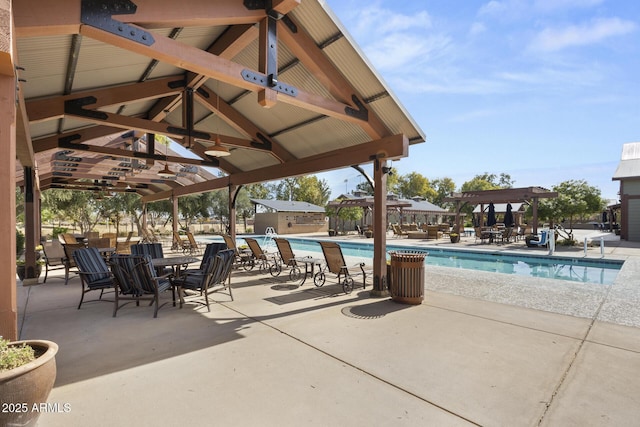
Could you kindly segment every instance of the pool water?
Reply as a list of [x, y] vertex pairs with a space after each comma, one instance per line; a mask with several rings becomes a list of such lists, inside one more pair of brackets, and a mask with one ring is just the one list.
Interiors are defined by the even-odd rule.
[[[395, 251], [404, 252], [415, 250], [428, 253], [424, 264], [446, 267], [467, 269], [524, 276], [555, 279], [586, 283], [603, 284], [612, 284], [624, 262], [616, 260], [596, 260], [580, 258], [558, 257], [524, 256], [495, 253], [486, 253], [435, 248], [397, 246], [387, 245], [388, 259], [390, 259], [389, 252]], [[368, 259], [373, 258], [373, 245], [368, 243], [339, 242], [345, 257], [356, 257]], [[294, 253], [309, 252], [322, 258], [322, 252], [319, 244], [314, 240], [294, 238], [288, 238]], [[243, 239], [238, 238], [238, 245], [246, 244]], [[258, 241], [263, 245], [263, 237], [258, 235]]]

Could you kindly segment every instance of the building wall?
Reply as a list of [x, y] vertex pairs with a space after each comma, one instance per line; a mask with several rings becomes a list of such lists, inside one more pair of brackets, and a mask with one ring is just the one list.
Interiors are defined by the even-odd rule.
[[265, 234], [267, 227], [273, 227], [277, 234], [298, 234], [305, 233], [326, 232], [328, 228], [324, 213], [310, 213], [288, 212], [279, 212], [277, 213], [257, 213], [255, 216], [255, 225], [254, 230], [256, 234]]
[[621, 238], [630, 241], [640, 241], [640, 179], [626, 179], [621, 181], [620, 191], [621, 201], [621, 227]]

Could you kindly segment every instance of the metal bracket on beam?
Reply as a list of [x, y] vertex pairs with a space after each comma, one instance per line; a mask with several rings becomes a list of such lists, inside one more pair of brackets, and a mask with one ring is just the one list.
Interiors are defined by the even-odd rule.
[[272, 0], [244, 0], [243, 5], [249, 10], [265, 10], [267, 16], [271, 17], [277, 20], [281, 19], [284, 15], [276, 11], [272, 7]]
[[244, 80], [264, 87], [272, 89], [276, 91], [293, 97], [297, 97], [297, 88], [292, 86], [273, 79], [260, 73], [250, 70], [246, 69], [242, 71], [242, 76]]
[[368, 121], [368, 111], [362, 102], [354, 95], [352, 95], [352, 100], [358, 109], [350, 107], [345, 107], [345, 113], [350, 116], [364, 121]]
[[98, 100], [92, 96], [86, 96], [88, 97], [79, 98], [65, 101], [64, 105], [64, 109], [65, 113], [67, 113], [85, 117], [104, 121], [108, 119], [108, 114], [99, 111], [82, 108], [87, 105], [95, 104]]
[[251, 141], [250, 145], [255, 148], [270, 151], [272, 150], [272, 144], [270, 140], [265, 137], [265, 136], [258, 132], [256, 136], [260, 141], [261, 142], [255, 141]]
[[81, 23], [88, 25], [148, 46], [153, 45], [155, 41], [151, 33], [144, 30], [113, 19], [112, 15], [136, 14], [137, 7], [132, 1], [126, 0], [106, 1], [108, 0], [81, 0]]

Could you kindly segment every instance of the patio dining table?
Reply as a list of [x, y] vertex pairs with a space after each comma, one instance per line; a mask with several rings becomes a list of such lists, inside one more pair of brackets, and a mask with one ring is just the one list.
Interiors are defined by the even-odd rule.
[[196, 257], [190, 256], [179, 256], [175, 257], [170, 257], [154, 258], [151, 260], [154, 267], [158, 268], [165, 267], [172, 267], [174, 270], [175, 277], [180, 277], [181, 267], [186, 266], [191, 263], [197, 262], [200, 260]]

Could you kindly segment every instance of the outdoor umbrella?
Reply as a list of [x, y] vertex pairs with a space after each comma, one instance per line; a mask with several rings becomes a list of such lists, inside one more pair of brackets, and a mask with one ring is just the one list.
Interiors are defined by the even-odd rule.
[[488, 211], [487, 224], [488, 226], [492, 226], [496, 224], [497, 223], [496, 218], [495, 212], [495, 208], [493, 203], [490, 203], [488, 207]]
[[506, 208], [506, 212], [504, 218], [504, 222], [506, 227], [510, 227], [514, 225], [514, 220], [512, 212], [512, 207], [510, 203], [508, 203]]

